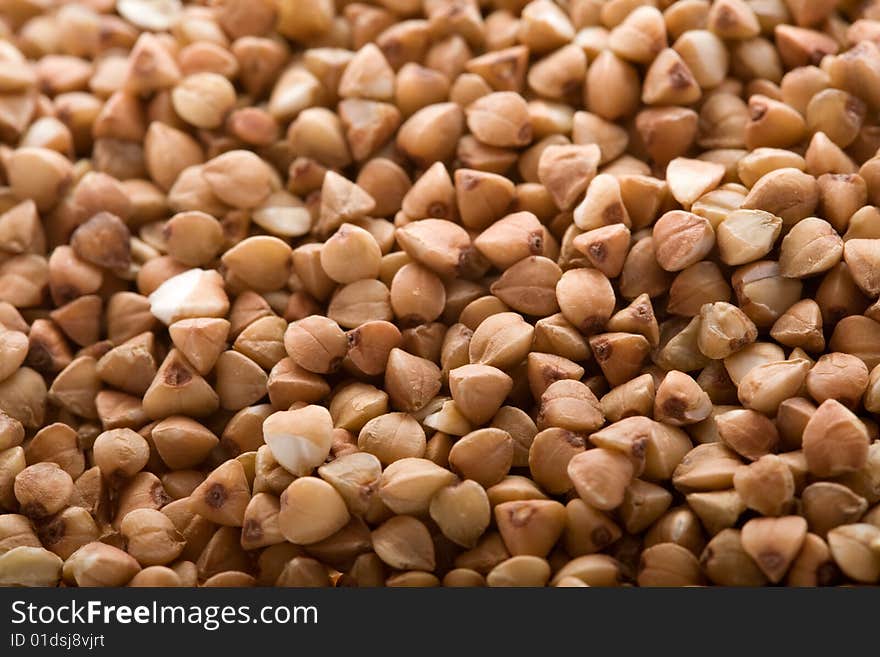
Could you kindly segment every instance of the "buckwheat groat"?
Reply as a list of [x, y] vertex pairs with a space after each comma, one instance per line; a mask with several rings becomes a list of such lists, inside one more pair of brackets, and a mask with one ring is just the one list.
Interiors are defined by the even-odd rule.
[[794, 586], [880, 584], [880, 91], [880, 2], [705, 0], [428, 1], [224, 0], [209, 2], [119, 0], [87, 3], [6, 2], [0, 15], [0, 584], [36, 586]]

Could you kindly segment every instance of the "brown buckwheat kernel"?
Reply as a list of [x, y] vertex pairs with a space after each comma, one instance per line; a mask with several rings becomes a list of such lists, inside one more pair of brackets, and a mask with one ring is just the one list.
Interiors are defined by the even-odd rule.
[[306, 0], [93, 0], [83, 3], [18, 0], [0, 6], [0, 253], [0, 586], [642, 586], [879, 584], [880, 580], [880, 120], [880, 14], [876, 2], [784, 0], [489, 0], [384, 0], [372, 4]]

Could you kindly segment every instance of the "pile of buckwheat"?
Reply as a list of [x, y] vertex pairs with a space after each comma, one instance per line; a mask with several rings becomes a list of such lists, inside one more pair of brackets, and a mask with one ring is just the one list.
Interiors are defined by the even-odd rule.
[[880, 16], [878, 0], [204, 0], [0, 0], [0, 584], [34, 586], [614, 586], [877, 584], [880, 579]]

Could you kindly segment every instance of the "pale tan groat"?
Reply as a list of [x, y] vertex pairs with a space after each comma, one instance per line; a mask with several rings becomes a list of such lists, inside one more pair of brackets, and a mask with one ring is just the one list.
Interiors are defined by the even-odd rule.
[[828, 477], [860, 470], [866, 465], [869, 457], [870, 436], [864, 423], [841, 403], [833, 399], [828, 399], [821, 404], [811, 416], [804, 429], [803, 438], [803, 449], [809, 471], [815, 475]]
[[101, 542], [90, 542], [77, 550], [65, 561], [63, 569], [63, 577], [66, 583], [74, 584], [83, 587], [92, 587], [125, 586], [141, 569], [137, 561], [130, 555], [118, 548]]
[[69, 474], [53, 463], [38, 463], [25, 467], [22, 448], [13, 448], [7, 457], [18, 455], [17, 464], [10, 458], [4, 459], [4, 488], [13, 493], [16, 501], [23, 515], [35, 518], [43, 518], [50, 516], [63, 509], [69, 504], [74, 491], [73, 481]]
[[94, 463], [99, 467], [102, 474], [108, 481], [115, 485], [120, 485], [128, 478], [138, 473], [147, 465], [150, 454], [150, 446], [142, 436], [128, 428], [119, 428], [102, 433], [94, 441], [92, 447]]
[[784, 576], [801, 550], [807, 534], [807, 522], [800, 516], [787, 516], [779, 518], [755, 518], [747, 522], [743, 527], [741, 536], [743, 549], [748, 553], [771, 582], [779, 582]]
[[184, 548], [185, 542], [182, 536], [169, 518], [158, 510], [144, 508], [134, 510], [127, 514], [121, 525], [121, 532], [126, 542], [126, 550], [143, 566], [165, 565], [176, 559]]
[[880, 585], [880, 2], [789, 0], [383, 0], [373, 3], [320, 0], [93, 0], [83, 3], [6, 0], [0, 15], [0, 107], [0, 586], [805, 586]]
[[278, 517], [279, 526], [283, 536], [292, 543], [303, 545], [317, 542], [329, 537], [344, 526], [349, 521], [349, 513], [342, 497], [331, 485], [315, 477], [303, 477], [296, 480], [287, 487], [280, 496], [281, 505]]

